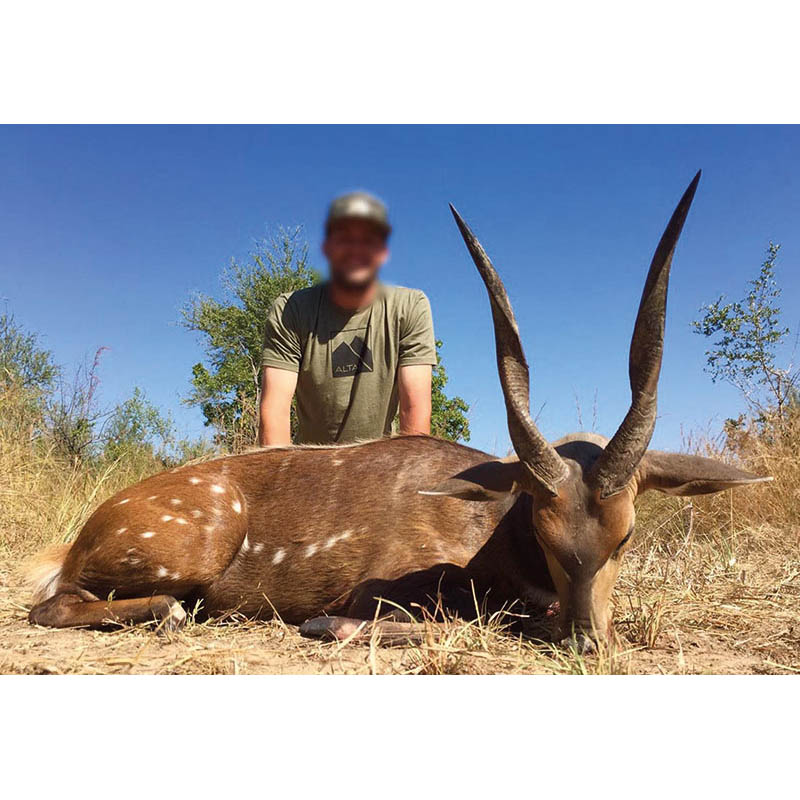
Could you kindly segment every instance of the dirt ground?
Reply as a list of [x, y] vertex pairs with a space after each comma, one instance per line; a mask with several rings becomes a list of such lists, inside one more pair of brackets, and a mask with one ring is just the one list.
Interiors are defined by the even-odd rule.
[[[0, 672], [6, 674], [554, 674], [677, 674], [783, 674], [800, 672], [800, 620], [796, 573], [781, 581], [772, 599], [760, 588], [750, 592], [740, 582], [718, 579], [713, 598], [688, 596], [647, 616], [638, 595], [626, 596], [624, 582], [617, 596], [617, 617], [620, 640], [614, 649], [585, 657], [542, 641], [507, 634], [497, 625], [460, 622], [448, 625], [443, 636], [432, 637], [419, 646], [389, 647], [376, 643], [339, 645], [300, 638], [296, 628], [277, 622], [224, 621], [199, 623], [191, 620], [180, 633], [166, 634], [143, 627], [104, 631], [43, 629], [26, 623], [28, 598], [12, 563], [0, 562]], [[630, 584], [630, 589], [641, 594], [642, 586]]]

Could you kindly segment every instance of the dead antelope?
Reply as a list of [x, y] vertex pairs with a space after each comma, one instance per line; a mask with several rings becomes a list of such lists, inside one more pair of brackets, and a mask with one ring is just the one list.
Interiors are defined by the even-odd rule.
[[[550, 445], [539, 432], [529, 414], [529, 374], [514, 316], [503, 285], [480, 244], [453, 208], [456, 222], [488, 290], [494, 324], [497, 359], [515, 457], [501, 460], [467, 447], [429, 437], [401, 437], [342, 447], [293, 447], [266, 449], [187, 466], [151, 477], [109, 499], [94, 512], [72, 545], [42, 555], [33, 573], [36, 586], [30, 622], [57, 627], [160, 620], [166, 627], [182, 624], [186, 615], [181, 603], [201, 602], [206, 612], [216, 615], [233, 609], [249, 617], [279, 616], [308, 634], [345, 637], [382, 608], [443, 608], [464, 615], [475, 614], [476, 598], [494, 608], [520, 601], [543, 609], [559, 598], [558, 637], [576, 634], [584, 646], [610, 630], [609, 598], [635, 525], [634, 499], [649, 488], [676, 495], [702, 494], [767, 480], [707, 458], [647, 451], [656, 420], [656, 391], [662, 356], [668, 278], [673, 253], [699, 180], [699, 172], [681, 199], [657, 247], [644, 288], [630, 348], [631, 408], [611, 440], [592, 434], [572, 434]], [[413, 623], [379, 622], [391, 631]]]

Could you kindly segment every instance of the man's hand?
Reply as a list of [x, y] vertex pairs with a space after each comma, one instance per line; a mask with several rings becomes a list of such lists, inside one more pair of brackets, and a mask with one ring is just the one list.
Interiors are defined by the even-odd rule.
[[400, 433], [409, 434], [430, 434], [431, 415], [431, 391], [432, 369], [431, 365], [409, 365], [399, 367], [398, 374]]
[[259, 440], [261, 445], [291, 445], [291, 431], [290, 416], [291, 404], [297, 384], [298, 376], [296, 372], [272, 367], [264, 367], [262, 374], [260, 413]]

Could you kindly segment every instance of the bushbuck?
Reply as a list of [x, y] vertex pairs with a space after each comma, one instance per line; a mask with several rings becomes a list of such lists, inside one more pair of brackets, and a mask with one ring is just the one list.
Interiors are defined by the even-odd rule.
[[699, 171], [680, 201], [658, 245], [647, 276], [630, 347], [631, 407], [611, 440], [590, 433], [571, 434], [552, 444], [540, 434], [529, 413], [529, 374], [515, 318], [503, 284], [479, 242], [452, 206], [451, 211], [488, 291], [494, 325], [497, 361], [515, 457], [501, 459], [458, 444], [426, 436], [402, 436], [346, 446], [266, 448], [189, 465], [150, 477], [110, 498], [93, 513], [72, 544], [42, 555], [31, 573], [36, 586], [30, 622], [59, 627], [159, 620], [166, 627], [178, 627], [187, 617], [182, 604], [198, 602], [212, 616], [233, 610], [250, 618], [278, 616], [307, 634], [341, 638], [369, 632], [378, 609], [394, 610], [393, 619], [375, 622], [386, 635], [413, 629], [398, 610], [436, 609], [464, 615], [521, 602], [534, 609], [559, 608], [555, 634], [588, 646], [611, 631], [610, 597], [624, 553], [634, 531], [634, 498], [650, 489], [677, 495], [704, 494], [766, 480], [730, 465], [697, 456], [647, 451], [656, 420], [656, 391], [662, 356], [668, 280], [673, 253], [700, 177]]

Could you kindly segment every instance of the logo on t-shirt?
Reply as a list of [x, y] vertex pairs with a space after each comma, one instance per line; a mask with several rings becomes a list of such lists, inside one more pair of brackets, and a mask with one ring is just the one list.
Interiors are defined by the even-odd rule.
[[373, 372], [373, 356], [366, 342], [356, 334], [349, 344], [343, 341], [332, 353], [332, 370], [334, 378], [352, 376], [361, 372]]

